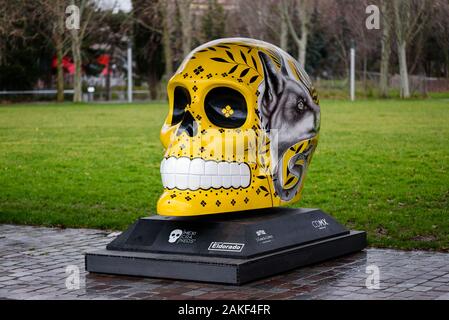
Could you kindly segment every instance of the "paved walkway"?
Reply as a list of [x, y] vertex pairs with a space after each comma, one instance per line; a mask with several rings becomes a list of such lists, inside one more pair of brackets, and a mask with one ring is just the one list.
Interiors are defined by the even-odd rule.
[[[55, 229], [39, 227], [4, 225], [0, 225], [0, 298], [15, 299], [238, 299], [427, 299], [449, 299], [449, 254], [418, 251], [409, 252], [392, 250], [368, 249], [362, 252], [313, 266], [302, 268], [280, 275], [241, 286], [220, 285], [181, 281], [89, 274], [84, 271], [84, 251], [103, 247], [116, 236], [103, 231], [83, 229]], [[380, 274], [380, 289], [368, 289], [366, 285], [368, 274], [377, 267]], [[79, 268], [79, 289], [76, 288], [76, 282], [67, 281], [67, 276], [76, 277], [76, 267]], [[69, 265], [69, 274], [65, 272]]]

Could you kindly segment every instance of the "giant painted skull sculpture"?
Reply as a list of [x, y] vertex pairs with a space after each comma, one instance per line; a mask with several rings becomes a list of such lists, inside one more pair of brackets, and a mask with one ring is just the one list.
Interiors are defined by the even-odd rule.
[[169, 112], [161, 131], [161, 140], [167, 151], [161, 165], [161, 173], [164, 190], [157, 204], [158, 215], [187, 216], [228, 212], [270, 207], [291, 203], [299, 200], [307, 168], [317, 145], [320, 122], [320, 110], [317, 96], [306, 73], [292, 57], [278, 47], [262, 41], [240, 38], [230, 38], [209, 42], [192, 51], [186, 58], [168, 84]]

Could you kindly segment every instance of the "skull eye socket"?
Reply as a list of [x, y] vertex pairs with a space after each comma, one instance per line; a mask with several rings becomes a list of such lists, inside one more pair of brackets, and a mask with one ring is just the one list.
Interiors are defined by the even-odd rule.
[[210, 122], [217, 126], [225, 128], [237, 128], [241, 126], [245, 123], [247, 115], [247, 105], [244, 96], [239, 92], [233, 89], [226, 87], [218, 87], [209, 91], [205, 99], [205, 112]]
[[183, 119], [185, 111], [185, 109], [191, 102], [191, 98], [188, 90], [182, 87], [177, 86], [174, 91], [174, 95], [173, 114], [171, 124], [174, 125], [178, 123]]

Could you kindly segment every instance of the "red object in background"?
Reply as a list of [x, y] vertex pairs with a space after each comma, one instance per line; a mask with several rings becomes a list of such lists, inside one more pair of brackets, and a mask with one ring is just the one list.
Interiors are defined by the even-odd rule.
[[[106, 75], [107, 73], [107, 67], [110, 61], [110, 56], [107, 54], [101, 54], [97, 59], [97, 63], [98, 63], [105, 66], [104, 67], [101, 73], [102, 75]], [[110, 69], [110, 74], [112, 73]]]
[[[66, 72], [72, 75], [73, 74], [74, 74], [75, 67], [70, 57], [66, 56], [64, 56], [62, 60], [62, 64], [65, 72]], [[57, 58], [58, 57], [54, 56], [52, 62], [52, 66], [53, 68], [57, 68]]]
[[[67, 56], [64, 56], [62, 61], [63, 67], [65, 72], [69, 73], [70, 75], [74, 74], [75, 67], [73, 62], [71, 58]], [[106, 75], [107, 73], [107, 67], [110, 61], [110, 56], [107, 54], [101, 54], [96, 60], [97, 63], [104, 66], [104, 67], [101, 72], [101, 75]], [[52, 68], [57, 68], [57, 58], [58, 57], [54, 56], [52, 62]], [[112, 70], [110, 70], [110, 74], [112, 74]]]

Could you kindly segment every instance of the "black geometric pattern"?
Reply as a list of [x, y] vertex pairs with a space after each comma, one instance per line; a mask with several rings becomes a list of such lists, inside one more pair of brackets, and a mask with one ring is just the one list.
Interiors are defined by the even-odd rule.
[[198, 75], [205, 70], [203, 68], [202, 66], [198, 66], [195, 70], [194, 68], [194, 72], [197, 76]]

